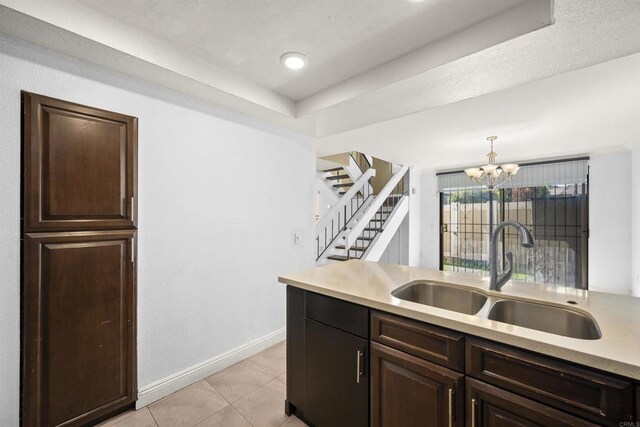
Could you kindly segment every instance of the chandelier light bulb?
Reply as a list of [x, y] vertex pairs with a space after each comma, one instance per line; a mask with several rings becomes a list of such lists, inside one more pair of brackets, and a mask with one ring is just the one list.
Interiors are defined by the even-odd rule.
[[466, 175], [472, 180], [492, 191], [497, 187], [503, 184], [517, 174], [520, 165], [511, 163], [498, 166], [495, 162], [497, 154], [493, 149], [493, 144], [497, 137], [495, 136], [490, 136], [486, 138], [490, 143], [491, 150], [487, 155], [489, 160], [489, 164], [476, 168], [469, 168], [465, 169]]

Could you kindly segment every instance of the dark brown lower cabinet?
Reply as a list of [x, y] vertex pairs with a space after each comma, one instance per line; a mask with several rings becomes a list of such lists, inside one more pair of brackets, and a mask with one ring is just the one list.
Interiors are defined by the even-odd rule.
[[640, 423], [640, 385], [639, 385], [637, 386], [636, 387], [636, 421]]
[[370, 310], [364, 306], [289, 287], [287, 295], [287, 412], [295, 414], [312, 426], [327, 427], [353, 426], [394, 427], [567, 427], [616, 426], [631, 425], [635, 416], [640, 422], [640, 385], [635, 381], [529, 351], [479, 338], [392, 314]]
[[85, 425], [131, 405], [136, 400], [135, 363], [135, 285], [133, 251], [134, 230], [124, 231], [59, 232], [53, 233], [26, 233], [24, 240], [25, 259], [23, 297], [25, 314], [23, 328], [23, 426], [74, 426]]
[[596, 425], [545, 405], [533, 401], [491, 385], [466, 377], [467, 427], [513, 427], [517, 426], [524, 427], [570, 427], [583, 426], [588, 427]]
[[378, 343], [371, 341], [371, 425], [375, 427], [414, 426], [464, 426], [464, 374], [462, 374]]
[[368, 340], [359, 337], [311, 319], [305, 319], [305, 335], [304, 418], [318, 427], [368, 427], [369, 398]]

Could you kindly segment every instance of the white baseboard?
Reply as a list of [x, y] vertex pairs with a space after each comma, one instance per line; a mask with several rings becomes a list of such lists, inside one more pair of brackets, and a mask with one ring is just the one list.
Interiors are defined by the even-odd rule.
[[286, 328], [283, 328], [267, 335], [193, 366], [150, 384], [140, 388], [138, 394], [138, 399], [136, 403], [136, 410], [146, 406], [181, 389], [197, 382], [228, 367], [281, 342], [286, 339]]

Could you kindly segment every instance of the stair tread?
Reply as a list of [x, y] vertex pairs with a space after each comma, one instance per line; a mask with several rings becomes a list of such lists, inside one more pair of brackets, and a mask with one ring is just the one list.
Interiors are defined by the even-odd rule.
[[334, 168], [323, 170], [323, 172], [333, 172], [343, 170], [343, 167], [337, 167], [335, 168]]
[[[350, 250], [361, 251], [366, 251], [367, 247], [361, 246], [351, 246]], [[337, 248], [335, 249], [340, 249], [344, 250], [345, 249], [345, 245], [339, 245], [335, 247]]]
[[364, 237], [360, 236], [355, 240], [360, 240], [371, 241], [375, 238], [373, 237]]
[[353, 183], [342, 183], [340, 184], [333, 184], [333, 187], [338, 188], [350, 187], [353, 186]]
[[349, 178], [349, 175], [345, 175], [347, 174], [343, 175], [337, 175], [326, 177], [327, 180], [334, 180], [345, 179]]
[[341, 255], [332, 255], [328, 257], [328, 259], [340, 261], [346, 261], [350, 259], [349, 257]]
[[371, 228], [367, 227], [369, 228], [364, 228], [364, 231], [373, 231], [380, 232], [384, 230], [381, 228]]

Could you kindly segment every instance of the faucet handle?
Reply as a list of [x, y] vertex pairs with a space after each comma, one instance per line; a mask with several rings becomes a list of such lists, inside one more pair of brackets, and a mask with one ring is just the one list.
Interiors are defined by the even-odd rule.
[[505, 283], [511, 278], [512, 274], [513, 260], [513, 256], [512, 252], [509, 252], [505, 255], [509, 263], [508, 267], [504, 269], [504, 271], [498, 276], [496, 281], [497, 283], [497, 290], [500, 290]]
[[504, 273], [509, 275], [509, 277], [510, 277], [512, 273], [513, 261], [513, 256], [512, 252], [509, 252], [505, 255], [508, 260], [509, 264], [507, 268], [504, 269]]

